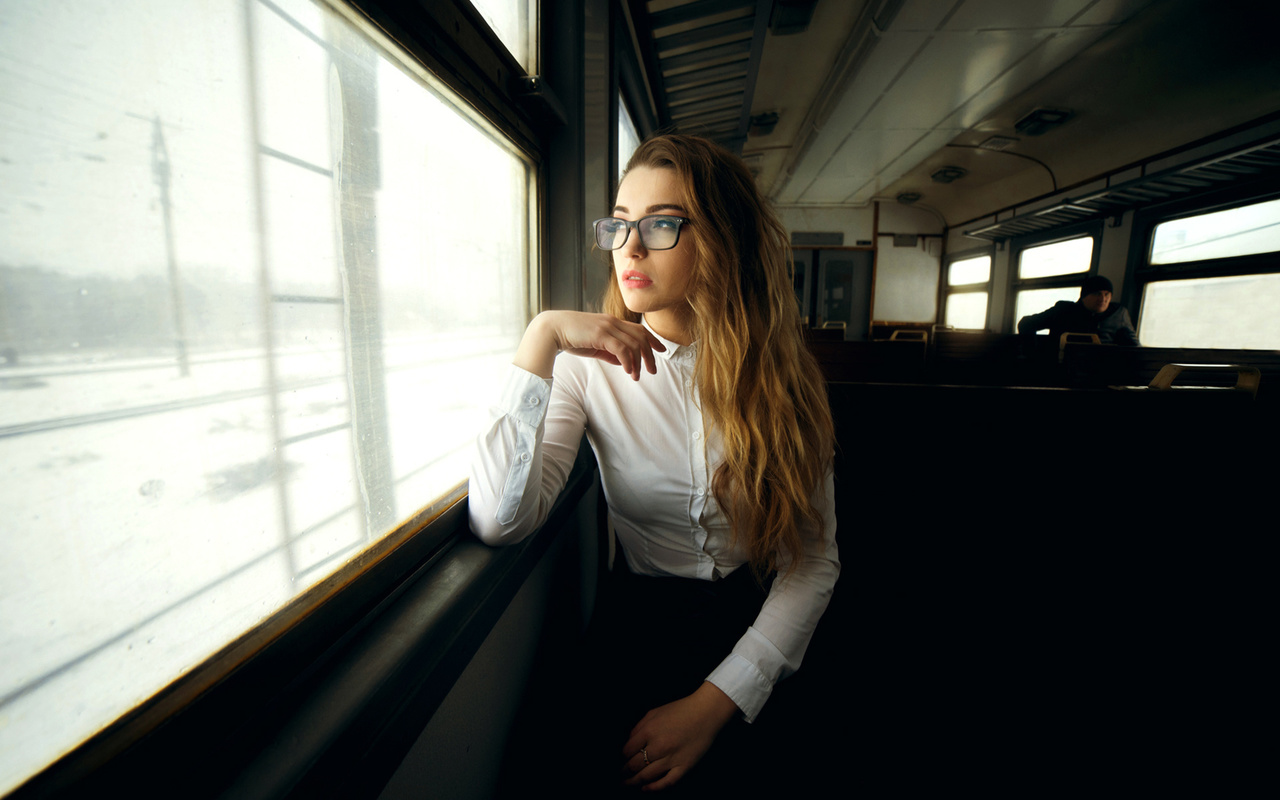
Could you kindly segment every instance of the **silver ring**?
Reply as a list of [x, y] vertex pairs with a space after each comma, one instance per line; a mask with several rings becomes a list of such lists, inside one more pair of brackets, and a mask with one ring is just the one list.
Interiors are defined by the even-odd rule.
[[644, 762], [646, 766], [650, 764], [649, 758], [647, 754], [647, 748], [642, 748], [641, 752]]

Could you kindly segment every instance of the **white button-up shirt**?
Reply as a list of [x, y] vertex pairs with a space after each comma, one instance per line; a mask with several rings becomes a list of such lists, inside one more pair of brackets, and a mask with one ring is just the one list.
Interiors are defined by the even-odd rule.
[[[657, 375], [646, 372], [635, 382], [620, 368], [595, 359], [563, 354], [557, 357], [551, 382], [512, 365], [489, 427], [479, 438], [472, 469], [469, 500], [472, 530], [488, 544], [515, 543], [540, 526], [566, 482], [584, 430], [596, 456], [613, 526], [633, 573], [718, 580], [746, 563], [745, 554], [729, 548], [729, 523], [717, 504], [710, 484], [724, 452], [717, 434], [706, 432], [694, 380], [695, 345], [682, 346], [658, 336], [667, 349], [656, 355]], [[840, 571], [835, 538], [833, 477], [829, 469], [823, 486], [814, 489], [825, 523], [822, 532], [805, 531], [806, 556], [792, 573], [775, 581], [755, 622], [707, 679], [727, 694], [751, 722], [767, 700], [776, 681], [796, 671]]]

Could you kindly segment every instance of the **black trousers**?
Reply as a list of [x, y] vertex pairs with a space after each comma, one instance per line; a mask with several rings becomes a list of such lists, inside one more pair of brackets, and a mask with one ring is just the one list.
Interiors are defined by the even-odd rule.
[[[649, 577], [630, 574], [621, 558], [601, 596], [600, 607], [584, 645], [584, 663], [592, 665], [592, 680], [584, 684], [591, 695], [587, 727], [599, 732], [594, 757], [601, 768], [591, 779], [600, 781], [606, 790], [617, 790], [622, 774], [622, 749], [632, 729], [649, 710], [692, 694], [728, 654], [759, 613], [767, 591], [745, 566], [721, 581]], [[665, 796], [704, 796], [707, 791], [727, 791], [752, 784], [753, 765], [764, 762], [750, 757], [749, 743], [756, 738], [757, 728], [736, 717], [723, 729], [712, 748], [695, 769]]]
[[[509, 752], [499, 796], [526, 798], [531, 787], [542, 785], [561, 797], [639, 797], [639, 790], [623, 787], [622, 750], [632, 729], [649, 710], [692, 694], [727, 655], [758, 615], [769, 585], [760, 585], [746, 565], [719, 581], [638, 576], [628, 572], [621, 557], [601, 587], [595, 615], [586, 635], [571, 648], [563, 648], [551, 671], [533, 684]], [[849, 714], [834, 712], [810, 679], [823, 673], [806, 659], [806, 669], [777, 685], [767, 705], [751, 725], [737, 715], [720, 733], [708, 753], [679, 783], [657, 796], [666, 798], [732, 796], [747, 798], [815, 791], [825, 782], [817, 776], [835, 764], [831, 726], [847, 730]]]

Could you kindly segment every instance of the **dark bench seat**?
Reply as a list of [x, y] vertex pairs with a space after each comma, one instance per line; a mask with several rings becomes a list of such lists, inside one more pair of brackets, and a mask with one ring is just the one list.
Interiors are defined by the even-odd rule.
[[[1099, 389], [1111, 386], [1147, 386], [1166, 364], [1226, 364], [1257, 368], [1262, 375], [1256, 398], [1263, 404], [1280, 403], [1280, 362], [1280, 350], [1132, 347], [1069, 343], [1060, 354], [1057, 344], [1042, 336], [1030, 340], [1011, 335], [938, 331], [930, 342], [906, 341], [837, 342], [811, 341], [809, 345], [828, 381], [864, 383], [907, 383], [937, 385], [1001, 387], [1032, 386]], [[1189, 371], [1183, 381], [1194, 385], [1227, 386], [1235, 383], [1235, 376]]]

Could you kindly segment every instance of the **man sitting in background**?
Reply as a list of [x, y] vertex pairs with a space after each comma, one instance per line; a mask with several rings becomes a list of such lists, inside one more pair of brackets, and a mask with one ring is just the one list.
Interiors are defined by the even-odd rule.
[[1038, 330], [1049, 329], [1051, 338], [1058, 339], [1062, 333], [1074, 333], [1097, 334], [1100, 342], [1136, 346], [1140, 344], [1134, 327], [1126, 309], [1118, 304], [1111, 302], [1113, 285], [1110, 280], [1101, 276], [1091, 276], [1082, 283], [1080, 299], [1076, 302], [1060, 301], [1044, 312], [1026, 316], [1019, 320], [1017, 328], [1019, 334], [1034, 336]]

